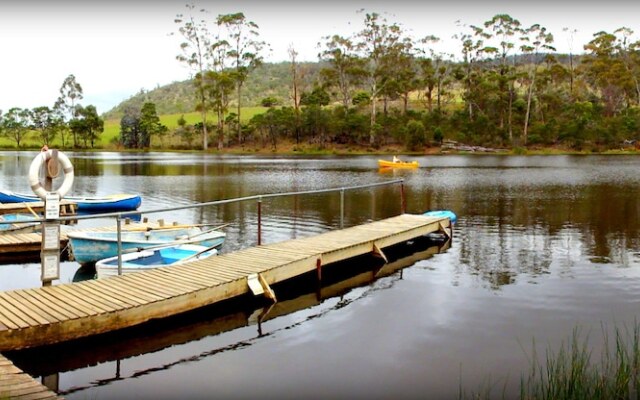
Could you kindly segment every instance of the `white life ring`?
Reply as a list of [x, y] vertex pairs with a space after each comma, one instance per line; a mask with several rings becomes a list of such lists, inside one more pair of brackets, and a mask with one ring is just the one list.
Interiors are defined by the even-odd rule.
[[[40, 181], [39, 174], [41, 168], [48, 160], [52, 158], [53, 150], [48, 150], [38, 154], [31, 163], [29, 170], [28, 178], [30, 186], [34, 193], [39, 197], [44, 200], [46, 196], [47, 192]], [[52, 193], [57, 193], [61, 199], [68, 193], [72, 186], [74, 178], [74, 171], [73, 166], [67, 156], [61, 152], [57, 151], [58, 163], [61, 164], [64, 174], [64, 180], [61, 186], [56, 190], [52, 191]]]

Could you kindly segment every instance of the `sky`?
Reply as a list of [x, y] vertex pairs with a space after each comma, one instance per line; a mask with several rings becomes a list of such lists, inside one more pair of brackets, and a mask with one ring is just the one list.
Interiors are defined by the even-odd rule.
[[[317, 61], [317, 44], [324, 36], [336, 34], [348, 36], [360, 30], [365, 16], [357, 10], [380, 13], [391, 23], [398, 23], [415, 38], [431, 35], [441, 37], [440, 50], [459, 54], [458, 42], [450, 37], [465, 30], [456, 21], [466, 25], [479, 25], [497, 14], [507, 13], [527, 27], [537, 22], [554, 34], [557, 51], [579, 53], [595, 32], [611, 31], [624, 26], [635, 31], [634, 39], [640, 37], [640, 1], [622, 0], [596, 1], [450, 0], [371, 0], [367, 1], [353, 0], [296, 1], [286, 0], [202, 0], [198, 1], [158, 0], [154, 1], [138, 0], [1, 0], [0, 6], [0, 110], [5, 111], [12, 107], [29, 108], [54, 105], [65, 77], [73, 74], [83, 89], [83, 105], [94, 105], [101, 114], [139, 92], [190, 78], [190, 70], [178, 61], [180, 38], [176, 33], [179, 25], [174, 22], [176, 15], [188, 12], [185, 4], [190, 3], [209, 12], [212, 20], [219, 14], [243, 12], [248, 19], [258, 24], [261, 38], [271, 46], [271, 52], [263, 54], [266, 62], [288, 61], [287, 50], [291, 44], [299, 54], [298, 61]], [[563, 28], [576, 32], [570, 36]]]

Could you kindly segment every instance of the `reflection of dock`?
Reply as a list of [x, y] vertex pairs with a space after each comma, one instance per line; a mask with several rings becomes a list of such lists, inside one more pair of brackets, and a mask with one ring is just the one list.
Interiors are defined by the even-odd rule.
[[130, 327], [155, 319], [168, 317], [252, 292], [256, 293], [261, 286], [267, 294], [271, 293], [270, 285], [316, 270], [321, 277], [322, 266], [372, 253], [384, 256], [382, 249], [431, 233], [449, 228], [449, 219], [405, 214], [396, 217], [305, 238], [260, 246], [167, 268], [159, 268], [118, 277], [38, 288], [0, 292], [0, 350], [13, 350], [55, 343]]
[[[368, 285], [377, 279], [391, 275], [422, 260], [426, 259], [449, 248], [450, 242], [433, 242], [424, 240], [416, 246], [403, 246], [397, 250], [400, 258], [385, 264], [374, 257], [365, 257], [359, 260], [350, 260], [327, 267], [319, 287], [313, 273], [290, 281], [285, 285], [276, 286], [276, 290], [282, 298], [277, 303], [256, 309], [259, 303], [240, 297], [236, 301], [221, 303], [174, 319], [158, 321], [152, 326], [90, 338], [80, 341], [75, 341], [45, 348], [37, 348], [20, 351], [10, 354], [16, 366], [35, 376], [44, 376], [61, 373], [108, 362], [121, 361], [144, 354], [156, 352], [166, 348], [198, 340], [254, 324], [258, 324], [258, 334], [262, 331], [261, 323], [321, 304], [327, 299], [344, 295], [354, 288]], [[224, 348], [206, 351], [211, 354], [234, 348], [235, 343]]]
[[45, 386], [37, 382], [33, 378], [16, 367], [7, 359], [0, 355], [0, 398], [5, 399], [13, 398], [36, 399], [57, 399], [59, 397]]

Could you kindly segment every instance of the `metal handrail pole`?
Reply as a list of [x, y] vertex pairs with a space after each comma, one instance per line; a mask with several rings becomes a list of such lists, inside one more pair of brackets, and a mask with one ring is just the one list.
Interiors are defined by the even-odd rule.
[[118, 268], [118, 276], [122, 275], [122, 250], [121, 229], [121, 218], [119, 214], [117, 217], [116, 215], [117, 235], [117, 246]]
[[258, 224], [258, 245], [262, 245], [261, 234], [261, 214], [262, 202], [262, 198], [258, 196], [257, 208], [258, 208], [257, 212]]
[[[149, 214], [173, 211], [177, 211], [186, 209], [199, 208], [217, 205], [231, 204], [244, 201], [248, 201], [276, 197], [281, 197], [297, 195], [315, 194], [335, 192], [343, 190], [354, 190], [381, 186], [385, 186], [404, 182], [404, 179], [398, 179], [394, 180], [363, 185], [359, 185], [343, 188], [334, 188], [292, 192], [267, 194], [256, 195], [194, 204], [158, 209], [153, 209], [142, 211], [137, 211], [117, 212], [86, 215], [78, 215], [62, 217], [58, 218], [59, 221], [75, 221], [87, 219], [108, 218], [113, 218], [119, 216], [123, 218], [145, 214]], [[38, 221], [43, 221], [43, 219], [35, 220]]]

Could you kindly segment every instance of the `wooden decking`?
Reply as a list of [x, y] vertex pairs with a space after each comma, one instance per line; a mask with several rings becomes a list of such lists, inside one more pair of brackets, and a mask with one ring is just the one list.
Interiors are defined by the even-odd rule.
[[[0, 214], [27, 213], [44, 213], [44, 202], [38, 201], [39, 202], [17, 203], [0, 203]], [[60, 205], [60, 216], [69, 216], [77, 214], [77, 204], [67, 200], [61, 200]]]
[[35, 380], [33, 378], [16, 367], [7, 359], [0, 355], [0, 399], [21, 399], [25, 400], [38, 399], [60, 399], [57, 395], [46, 387]]
[[396, 217], [314, 236], [255, 247], [173, 267], [161, 268], [118, 277], [38, 288], [0, 292], [0, 351], [12, 350], [49, 344], [120, 329], [191, 310], [247, 293], [251, 282], [259, 282], [268, 294], [270, 285], [311, 271], [318, 270], [324, 265], [370, 253], [382, 253], [381, 249], [433, 232], [445, 230], [451, 226], [448, 219], [405, 214]]

